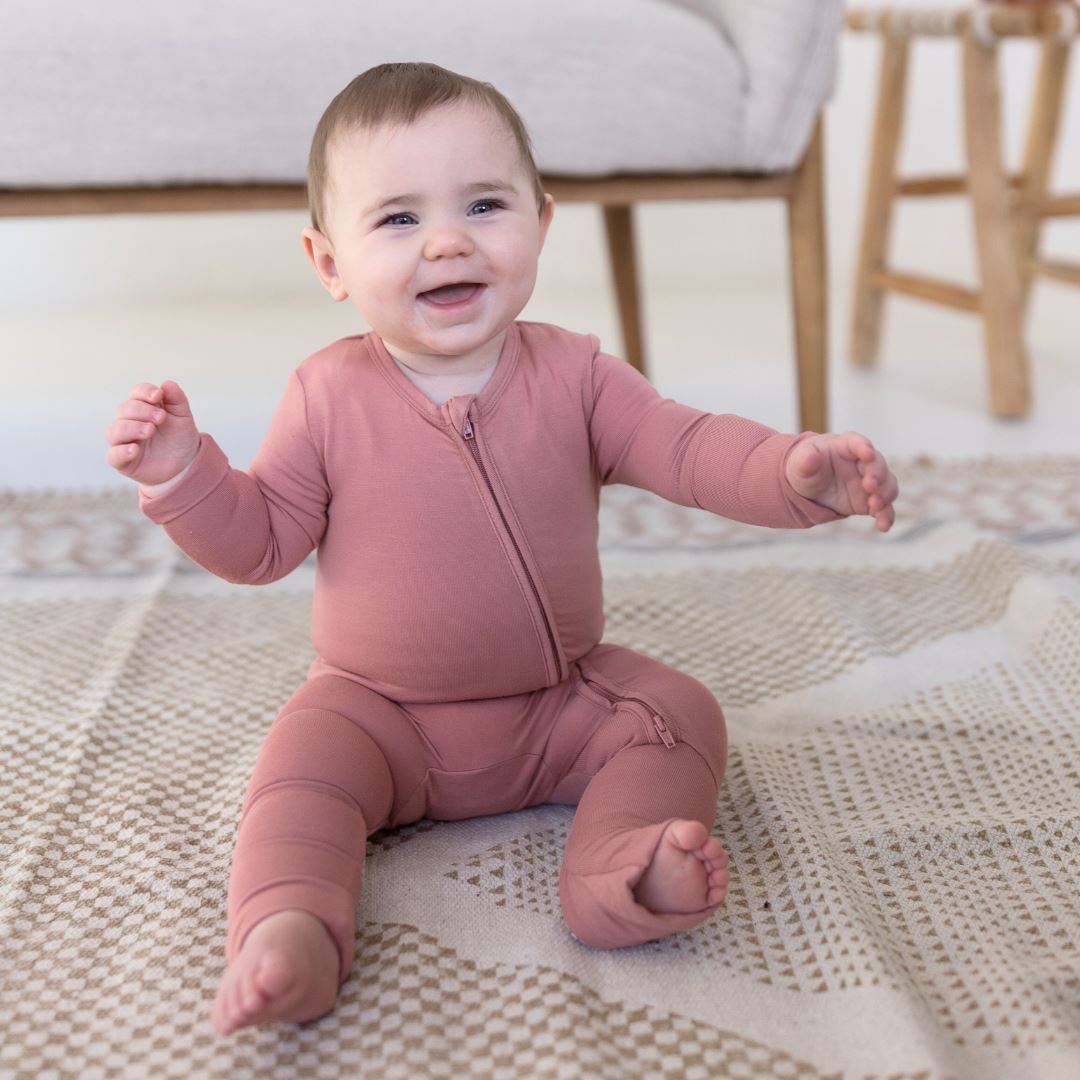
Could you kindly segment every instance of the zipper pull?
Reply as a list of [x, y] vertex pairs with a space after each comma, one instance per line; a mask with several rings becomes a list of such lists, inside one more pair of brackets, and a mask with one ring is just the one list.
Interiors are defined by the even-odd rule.
[[466, 414], [463, 429], [463, 436], [466, 441], [474, 439], [474, 434], [472, 424], [469, 418], [468, 414]]
[[664, 745], [669, 749], [675, 748], [676, 743], [674, 737], [662, 717], [653, 714], [653, 725], [657, 731]]

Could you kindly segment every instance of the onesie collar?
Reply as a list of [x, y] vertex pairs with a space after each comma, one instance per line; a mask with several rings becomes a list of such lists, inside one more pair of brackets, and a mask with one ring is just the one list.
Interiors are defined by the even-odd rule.
[[371, 357], [392, 388], [430, 421], [441, 426], [447, 426], [446, 406], [456, 402], [460, 405], [467, 398], [479, 414], [491, 412], [507, 386], [517, 366], [520, 350], [520, 332], [517, 322], [509, 325], [494, 373], [479, 393], [452, 397], [445, 405], [436, 405], [400, 370], [379, 336], [373, 330], [364, 337]]

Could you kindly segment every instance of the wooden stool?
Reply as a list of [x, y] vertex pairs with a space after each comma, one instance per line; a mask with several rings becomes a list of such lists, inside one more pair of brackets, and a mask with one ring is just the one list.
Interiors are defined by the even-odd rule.
[[[1039, 227], [1046, 218], [1080, 214], [1080, 194], [1050, 197], [1048, 183], [1058, 131], [1070, 46], [1077, 32], [1078, 10], [1072, 3], [1010, 4], [981, 3], [965, 8], [939, 9], [887, 8], [851, 10], [846, 19], [848, 28], [882, 35], [880, 80], [853, 309], [852, 361], [872, 365], [878, 352], [884, 292], [890, 290], [980, 314], [984, 323], [991, 409], [996, 416], [1023, 416], [1031, 404], [1029, 365], [1022, 330], [1033, 276], [1040, 274], [1080, 285], [1080, 265], [1038, 258]], [[909, 43], [918, 36], [958, 36], [962, 46], [964, 119], [968, 175], [900, 179], [896, 174], [903, 115]], [[967, 193], [972, 199], [980, 281], [978, 290], [888, 268], [886, 257], [891, 210], [895, 196], [926, 196]], [[1001, 112], [997, 52], [999, 38], [1028, 36], [1041, 42], [1041, 65], [1031, 108], [1023, 166], [1018, 176], [1005, 175], [1001, 147]]]

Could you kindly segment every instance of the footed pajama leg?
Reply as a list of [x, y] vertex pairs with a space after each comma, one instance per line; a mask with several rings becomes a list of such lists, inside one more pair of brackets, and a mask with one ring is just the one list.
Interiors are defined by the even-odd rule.
[[577, 690], [602, 708], [594, 731], [565, 776], [551, 801], [577, 801], [578, 805], [560, 872], [560, 896], [566, 921], [573, 934], [585, 944], [605, 948], [634, 945], [696, 926], [711, 915], [717, 905], [676, 914], [653, 912], [636, 901], [634, 887], [648, 869], [670, 823], [679, 819], [701, 822], [709, 833], [714, 823], [718, 790], [726, 765], [727, 743], [723, 712], [710, 690], [702, 682], [657, 660], [616, 644], [599, 644], [577, 663], [581, 680]]
[[[321, 695], [301, 688], [275, 722], [260, 753], [245, 799], [236, 839], [229, 891], [229, 927], [226, 950], [230, 963], [254, 925], [271, 914], [293, 908], [311, 913], [324, 923], [337, 944], [340, 956], [340, 980], [344, 981], [351, 967], [355, 945], [355, 911], [362, 884], [367, 835], [403, 815], [395, 804], [394, 762], [356, 719], [358, 692], [366, 725], [387, 725], [409, 735], [394, 705], [367, 690], [338, 679], [322, 680]], [[335, 709], [304, 707], [304, 698], [328, 701]], [[422, 807], [407, 820], [420, 817]]]
[[681, 743], [670, 749], [654, 745], [634, 745], [620, 751], [592, 778], [580, 800], [564, 855], [560, 878], [560, 899], [569, 930], [583, 943], [600, 948], [615, 948], [650, 941], [699, 925], [713, 913], [715, 906], [681, 914], [656, 914], [635, 901], [632, 889], [650, 863], [667, 825], [677, 818], [700, 821], [711, 831], [715, 816], [717, 788], [710, 766], [693, 747]]

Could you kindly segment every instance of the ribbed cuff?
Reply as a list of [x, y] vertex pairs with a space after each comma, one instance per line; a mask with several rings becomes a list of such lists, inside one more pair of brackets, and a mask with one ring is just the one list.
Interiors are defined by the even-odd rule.
[[239, 953], [250, 931], [260, 922], [271, 915], [288, 910], [301, 910], [319, 919], [333, 938], [339, 954], [339, 985], [345, 982], [350, 972], [355, 954], [355, 901], [347, 889], [329, 882], [308, 882], [283, 881], [269, 884], [245, 901], [235, 913], [231, 912], [226, 943], [226, 956], [229, 963]]
[[660, 823], [627, 831], [616, 838], [605, 849], [605, 862], [617, 864], [611, 869], [574, 872], [564, 859], [560, 874], [560, 900], [565, 920], [573, 936], [583, 944], [596, 948], [611, 949], [641, 944], [696, 927], [708, 919], [720, 905], [684, 913], [655, 913], [637, 902], [632, 891], [651, 862], [665, 830], [675, 818], [670, 818]]
[[787, 480], [785, 472], [786, 461], [794, 446], [815, 434], [811, 431], [795, 435], [777, 433], [772, 429], [730, 414], [718, 415], [701, 429], [690, 466], [690, 494], [696, 506], [722, 516], [760, 526], [787, 528], [803, 528], [845, 517], [796, 493]]
[[140, 490], [139, 497], [140, 508], [145, 515], [157, 524], [166, 524], [186, 513], [210, 495], [226, 477], [230, 467], [225, 454], [212, 437], [205, 433], [200, 433], [200, 445], [198, 453], [188, 472], [176, 485], [160, 495], [150, 496]]

